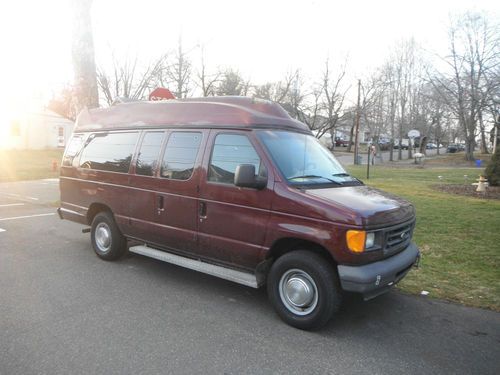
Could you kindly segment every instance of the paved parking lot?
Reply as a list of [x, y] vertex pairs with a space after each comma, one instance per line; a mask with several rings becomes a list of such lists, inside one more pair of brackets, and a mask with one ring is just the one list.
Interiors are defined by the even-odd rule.
[[500, 374], [500, 314], [414, 296], [407, 296], [395, 291], [366, 303], [353, 296], [348, 297], [343, 309], [329, 326], [319, 332], [304, 332], [285, 325], [274, 313], [263, 290], [256, 290], [136, 255], [129, 255], [117, 262], [103, 262], [95, 256], [90, 245], [89, 234], [81, 234], [82, 226], [58, 219], [53, 202], [59, 198], [57, 180], [38, 181], [0, 184], [0, 374], [156, 374], [160, 373], [199, 374], [281, 373], [288, 374], [344, 373], [367, 374], [431, 374]]

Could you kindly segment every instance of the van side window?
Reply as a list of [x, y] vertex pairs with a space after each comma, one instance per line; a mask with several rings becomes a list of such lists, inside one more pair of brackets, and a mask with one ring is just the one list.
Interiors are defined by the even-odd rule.
[[133, 133], [93, 133], [88, 139], [84, 147], [80, 161], [80, 167], [84, 168], [115, 172], [128, 173], [129, 168], [138, 136], [138, 132]]
[[136, 174], [140, 175], [149, 176], [153, 176], [158, 160], [164, 134], [164, 132], [147, 132], [143, 139], [137, 159], [136, 168]]
[[234, 184], [234, 178], [236, 167], [240, 164], [254, 164], [257, 175], [265, 175], [265, 170], [257, 153], [246, 135], [226, 134], [220, 134], [216, 136], [213, 148], [208, 175], [208, 180], [214, 182], [230, 184]]
[[75, 158], [80, 151], [83, 144], [83, 136], [81, 135], [74, 135], [70, 141], [66, 149], [63, 159], [62, 165], [65, 166], [72, 166], [74, 158]]
[[168, 140], [162, 163], [161, 172], [161, 177], [179, 180], [186, 180], [191, 177], [201, 141], [203, 135], [199, 132], [172, 132]]

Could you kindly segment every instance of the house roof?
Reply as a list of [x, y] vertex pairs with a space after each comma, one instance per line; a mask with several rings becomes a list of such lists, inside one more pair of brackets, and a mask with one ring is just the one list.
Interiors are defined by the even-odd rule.
[[279, 105], [270, 101], [241, 97], [226, 96], [222, 97], [194, 98], [160, 101], [141, 101], [117, 104], [109, 108], [84, 110], [80, 113], [76, 121], [75, 132], [117, 129], [144, 128], [178, 126], [183, 126], [192, 128], [201, 127], [214, 127], [273, 128], [280, 128], [300, 132], [311, 133], [305, 124], [291, 118], [285, 110]]

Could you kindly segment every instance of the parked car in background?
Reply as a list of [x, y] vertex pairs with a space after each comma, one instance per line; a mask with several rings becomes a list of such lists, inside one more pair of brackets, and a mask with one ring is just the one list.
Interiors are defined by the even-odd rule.
[[426, 148], [427, 149], [437, 149], [437, 144], [433, 143], [427, 143]]
[[349, 145], [349, 141], [343, 139], [339, 137], [335, 137], [335, 146], [338, 147], [347, 147]]
[[390, 146], [391, 144], [389, 140], [383, 139], [384, 140], [379, 140], [378, 146], [379, 144], [379, 149], [382, 151], [386, 151], [390, 149]]
[[461, 145], [455, 144], [449, 144], [446, 151], [448, 153], [455, 153], [459, 151], [461, 151], [460, 146]]
[[[409, 144], [409, 140], [407, 139], [403, 139], [401, 143], [401, 148], [404, 150], [408, 150]], [[399, 149], [399, 140], [395, 140], [394, 149]]]

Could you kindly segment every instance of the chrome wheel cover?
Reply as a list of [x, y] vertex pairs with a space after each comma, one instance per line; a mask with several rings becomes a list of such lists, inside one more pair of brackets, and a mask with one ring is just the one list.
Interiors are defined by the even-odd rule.
[[318, 303], [318, 289], [312, 277], [304, 271], [299, 269], [290, 269], [283, 274], [279, 282], [279, 294], [282, 302], [289, 311], [296, 315], [304, 316], [310, 314], [316, 307]]
[[97, 247], [100, 252], [105, 253], [109, 251], [111, 247], [112, 239], [111, 229], [107, 223], [101, 222], [96, 226], [95, 233], [95, 242]]

